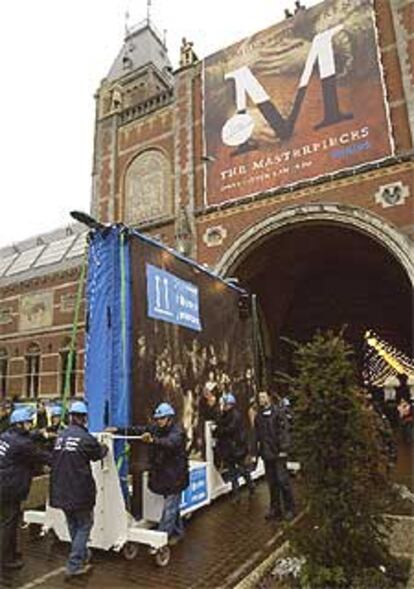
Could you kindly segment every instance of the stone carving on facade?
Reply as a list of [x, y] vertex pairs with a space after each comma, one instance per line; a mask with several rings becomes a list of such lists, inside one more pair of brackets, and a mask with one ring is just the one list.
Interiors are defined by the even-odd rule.
[[215, 226], [207, 228], [203, 235], [203, 240], [207, 247], [216, 247], [222, 245], [227, 236], [227, 229], [221, 225], [217, 225], [219, 226]]
[[3, 307], [5, 308], [0, 308], [0, 325], [6, 325], [12, 322], [13, 321], [12, 312], [12, 308], [8, 307]]
[[198, 58], [196, 54], [193, 49], [193, 42], [186, 41], [186, 38], [182, 38], [182, 41], [180, 49], [180, 60], [179, 62], [180, 68], [190, 66], [198, 62]]
[[186, 256], [190, 256], [192, 251], [193, 241], [193, 235], [189, 215], [186, 206], [182, 205], [180, 207], [176, 224], [176, 231], [175, 235], [176, 247], [179, 252]]
[[125, 209], [124, 220], [126, 224], [132, 225], [172, 214], [171, 183], [171, 177], [170, 162], [164, 154], [157, 150], [149, 150], [138, 156], [128, 168], [125, 179]]
[[60, 301], [60, 308], [61, 312], [71, 312], [74, 310], [76, 302], [76, 295], [72, 294], [65, 294], [61, 296]]
[[387, 208], [399, 205], [403, 205], [406, 199], [410, 196], [410, 192], [409, 187], [405, 185], [400, 181], [389, 184], [382, 185], [375, 194], [375, 199], [376, 203], [380, 205], [384, 208]]
[[112, 89], [111, 94], [111, 111], [118, 111], [122, 109], [123, 103], [123, 94], [121, 88], [118, 86], [116, 86]]
[[40, 292], [23, 295], [20, 298], [19, 310], [20, 324], [20, 331], [28, 331], [41, 328], [50, 327], [53, 322], [53, 291], [43, 291], [45, 292]]

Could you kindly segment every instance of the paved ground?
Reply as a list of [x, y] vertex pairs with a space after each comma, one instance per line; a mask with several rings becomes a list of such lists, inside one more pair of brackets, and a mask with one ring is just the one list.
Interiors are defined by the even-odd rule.
[[[172, 559], [167, 568], [161, 569], [156, 566], [143, 546], [135, 561], [127, 562], [120, 555], [96, 551], [94, 555], [95, 568], [87, 579], [72, 581], [71, 585], [84, 588], [161, 589], [224, 589], [233, 586], [269, 554], [281, 542], [280, 533], [283, 524], [269, 523], [264, 520], [268, 498], [265, 483], [260, 482], [252, 499], [243, 491], [241, 504], [233, 504], [228, 497], [220, 498], [211, 506], [194, 515], [188, 523], [185, 541], [172, 548]], [[47, 539], [30, 540], [28, 532], [24, 530], [22, 536], [22, 547], [26, 562], [24, 569], [5, 578], [0, 583], [0, 587], [11, 587], [15, 589], [57, 589], [69, 586], [64, 582], [63, 570], [67, 549], [63, 544], [54, 545]]]

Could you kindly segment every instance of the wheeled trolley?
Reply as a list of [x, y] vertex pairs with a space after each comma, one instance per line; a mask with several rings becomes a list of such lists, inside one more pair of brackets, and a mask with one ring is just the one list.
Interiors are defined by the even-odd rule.
[[[170, 550], [168, 546], [168, 538], [167, 533], [152, 529], [153, 523], [145, 520], [136, 521], [127, 510], [122, 492], [119, 476], [114, 458], [112, 435], [108, 434], [98, 434], [99, 440], [108, 445], [109, 451], [106, 457], [101, 461], [92, 464], [92, 469], [97, 489], [96, 503], [94, 513], [94, 523], [89, 542], [91, 548], [121, 552], [126, 559], [130, 560], [137, 555], [139, 543], [148, 546], [153, 554], [156, 562], [160, 566], [166, 566], [170, 558]], [[24, 523], [41, 526], [42, 535], [52, 530], [60, 541], [69, 542], [70, 538], [63, 511], [47, 505], [44, 511], [29, 510], [24, 513]]]

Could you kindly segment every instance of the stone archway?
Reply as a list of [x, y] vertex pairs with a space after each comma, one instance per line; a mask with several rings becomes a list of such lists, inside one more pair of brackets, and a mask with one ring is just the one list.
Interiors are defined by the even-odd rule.
[[412, 339], [412, 289], [414, 282], [413, 244], [397, 230], [382, 219], [364, 210], [336, 204], [314, 204], [288, 208], [246, 230], [230, 247], [216, 266], [221, 276], [236, 276], [253, 292], [257, 294], [267, 335], [269, 356], [274, 359], [280, 355], [282, 336], [294, 339], [308, 339], [317, 328], [337, 328], [347, 323], [348, 338], [358, 347], [365, 329], [374, 328], [409, 353]]
[[382, 244], [400, 263], [405, 270], [414, 288], [414, 244], [394, 227], [379, 217], [363, 209], [332, 203], [334, 204], [317, 204], [289, 207], [247, 229], [239, 238], [235, 240], [216, 265], [216, 271], [222, 276], [230, 276], [235, 268], [252, 248], [275, 232], [292, 227], [297, 224], [310, 223], [334, 223], [353, 228], [363, 233]]

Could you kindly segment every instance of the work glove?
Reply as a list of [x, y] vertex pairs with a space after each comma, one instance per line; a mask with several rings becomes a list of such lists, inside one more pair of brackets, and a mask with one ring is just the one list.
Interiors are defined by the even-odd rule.
[[109, 426], [105, 428], [104, 432], [107, 433], [116, 434], [118, 430], [118, 428], [113, 426]]
[[146, 432], [142, 434], [141, 439], [142, 442], [150, 444], [154, 442], [154, 439], [151, 433], [150, 432]]

